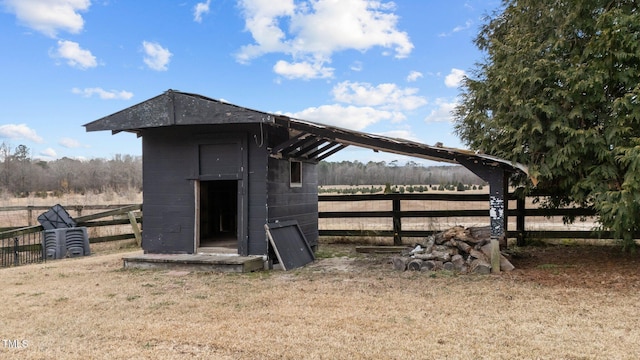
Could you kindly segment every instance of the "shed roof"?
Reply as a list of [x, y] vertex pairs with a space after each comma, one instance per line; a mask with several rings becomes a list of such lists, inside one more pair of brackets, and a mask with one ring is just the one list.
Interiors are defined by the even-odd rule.
[[371, 134], [265, 112], [242, 107], [196, 94], [169, 90], [164, 93], [140, 103], [84, 125], [87, 131], [111, 130], [114, 134], [121, 131], [133, 132], [142, 135], [144, 129], [169, 126], [217, 124], [261, 123], [268, 126], [287, 128], [290, 134], [289, 140], [271, 148], [271, 155], [276, 157], [293, 158], [315, 162], [320, 161], [350, 145], [430, 160], [458, 164], [472, 162], [491, 167], [499, 167], [511, 172], [521, 171], [527, 174], [527, 168], [523, 165], [489, 155], [467, 150], [446, 147], [438, 145], [432, 146], [408, 140]]

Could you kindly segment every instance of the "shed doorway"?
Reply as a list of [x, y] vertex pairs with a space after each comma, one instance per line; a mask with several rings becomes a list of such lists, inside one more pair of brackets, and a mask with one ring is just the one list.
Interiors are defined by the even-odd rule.
[[196, 233], [199, 234], [196, 245], [198, 252], [211, 250], [238, 253], [238, 180], [215, 180], [213, 181], [199, 181], [198, 212], [198, 228]]

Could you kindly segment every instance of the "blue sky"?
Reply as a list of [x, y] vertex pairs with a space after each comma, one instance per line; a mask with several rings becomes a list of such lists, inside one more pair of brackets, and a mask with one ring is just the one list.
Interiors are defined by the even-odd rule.
[[[352, 0], [201, 0], [197, 1], [141, 0], [0, 0], [0, 46], [6, 50], [0, 58], [0, 76], [3, 85], [0, 98], [0, 141], [13, 147], [23, 144], [30, 148], [32, 157], [47, 160], [65, 157], [83, 159], [112, 157], [117, 154], [141, 155], [141, 140], [130, 133], [86, 132], [82, 125], [151, 98], [169, 89], [195, 93], [250, 108], [377, 134], [408, 139], [432, 145], [441, 141], [445, 146], [465, 148], [453, 132], [450, 112], [457, 102], [459, 81], [482, 56], [472, 43], [484, 16], [500, 7], [500, 1], [414, 0], [378, 1]], [[416, 160], [362, 149], [342, 150], [326, 160], [394, 161]]]

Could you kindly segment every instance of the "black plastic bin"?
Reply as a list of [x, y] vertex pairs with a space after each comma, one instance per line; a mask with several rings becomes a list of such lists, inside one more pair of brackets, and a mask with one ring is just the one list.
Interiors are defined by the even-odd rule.
[[40, 215], [37, 219], [39, 223], [43, 226], [44, 230], [50, 230], [64, 228], [71, 228], [76, 226], [76, 222], [72, 219], [68, 212], [60, 205], [56, 204], [46, 212]]

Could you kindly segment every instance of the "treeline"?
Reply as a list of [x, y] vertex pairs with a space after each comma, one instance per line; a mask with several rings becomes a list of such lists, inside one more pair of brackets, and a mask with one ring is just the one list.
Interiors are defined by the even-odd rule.
[[323, 161], [318, 164], [318, 182], [320, 186], [333, 185], [349, 185], [353, 186], [364, 185], [382, 185], [386, 184], [399, 185], [433, 185], [446, 187], [457, 186], [461, 183], [469, 185], [476, 184], [480, 185], [486, 183], [467, 169], [461, 166], [423, 166], [414, 162], [408, 162], [404, 165], [399, 165], [395, 162], [372, 162], [364, 163], [357, 161], [327, 162]]
[[[13, 149], [4, 142], [0, 144], [0, 191], [16, 196], [93, 192], [97, 193], [106, 191], [125, 192], [142, 190], [142, 158], [138, 156], [124, 155], [116, 155], [110, 159], [102, 159], [80, 160], [68, 158], [46, 161], [31, 158], [29, 149], [22, 144]], [[357, 161], [327, 162], [323, 161], [318, 164], [318, 182], [320, 186], [335, 185], [359, 186], [364, 185], [390, 185], [403, 187], [394, 191], [405, 190], [404, 186], [426, 186], [450, 189], [464, 185], [481, 185], [485, 182], [462, 166], [435, 166], [425, 167], [411, 161], [403, 165], [399, 165], [395, 162], [372, 162], [364, 163]], [[428, 191], [418, 187], [410, 187], [408, 191]]]
[[110, 160], [105, 159], [77, 160], [64, 157], [60, 159], [49, 161], [36, 160], [32, 159], [26, 146], [21, 145], [13, 149], [3, 142], [0, 146], [0, 192], [5, 192], [15, 196], [21, 196], [54, 194], [94, 192], [103, 192], [107, 190], [118, 192], [142, 190], [142, 157], [127, 155], [116, 155]]

